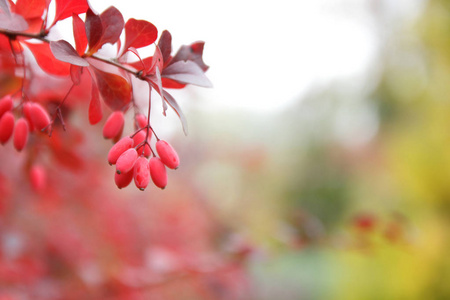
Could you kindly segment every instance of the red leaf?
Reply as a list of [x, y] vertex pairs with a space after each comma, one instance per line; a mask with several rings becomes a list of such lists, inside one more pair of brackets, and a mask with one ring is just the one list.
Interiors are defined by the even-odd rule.
[[100, 15], [101, 21], [104, 29], [102, 39], [101, 37], [100, 47], [107, 43], [115, 44], [120, 37], [121, 34], [124, 27], [124, 20], [122, 15], [118, 9], [112, 6], [111, 6]]
[[205, 73], [209, 67], [203, 62], [203, 58], [202, 58], [204, 46], [204, 42], [197, 42], [187, 46], [185, 45], [181, 47], [180, 48], [172, 59], [170, 63], [171, 64], [172, 64], [179, 61], [187, 61], [189, 60], [195, 62]]
[[162, 92], [163, 92], [164, 97], [169, 105], [171, 106], [178, 116], [181, 122], [183, 130], [183, 132], [184, 132], [186, 136], [188, 133], [187, 121], [184, 115], [181, 110], [181, 109], [176, 101], [167, 91], [163, 90]]
[[25, 42], [27, 46], [33, 54], [39, 66], [47, 73], [55, 75], [64, 76], [69, 75], [70, 71], [70, 64], [66, 62], [61, 61], [55, 58], [50, 49], [49, 44], [45, 43], [34, 44]]
[[70, 74], [72, 81], [74, 85], [79, 85], [81, 82], [82, 67], [77, 66], [75, 65], [71, 65], [70, 68]]
[[89, 121], [92, 125], [96, 124], [101, 121], [101, 120], [103, 116], [100, 99], [99, 95], [99, 91], [93, 80], [92, 85], [92, 93], [90, 102], [89, 107]]
[[125, 52], [129, 47], [139, 48], [147, 46], [155, 42], [158, 34], [157, 29], [153, 24], [147, 21], [143, 20], [137, 20], [132, 18], [127, 21], [125, 25], [125, 35], [126, 35], [124, 47]]
[[80, 56], [83, 55], [86, 50], [87, 44], [88, 44], [85, 26], [84, 22], [81, 19], [78, 15], [74, 14], [72, 15], [73, 25], [73, 31], [75, 43], [76, 48], [77, 52]]
[[179, 61], [172, 64], [165, 68], [163, 72], [162, 77], [171, 79], [183, 84], [191, 84], [204, 87], [212, 87], [211, 83], [202, 70], [195, 62], [189, 60], [187, 61]]
[[79, 14], [84, 13], [88, 10], [89, 6], [87, 0], [56, 0], [56, 7], [55, 18], [53, 24], [61, 20], [63, 20], [73, 15], [74, 14]]
[[88, 38], [89, 49], [88, 53], [91, 54], [95, 53], [98, 49], [97, 45], [100, 41], [103, 34], [103, 27], [102, 22], [100, 16], [97, 15], [89, 8], [86, 14], [86, 25], [85, 23], [86, 30], [87, 40]]
[[166, 30], [165, 29], [162, 33], [158, 43], [158, 47], [159, 47], [162, 54], [163, 60], [165, 65], [169, 61], [171, 52], [172, 52], [172, 47], [171, 42], [172, 44], [172, 38], [170, 33]]
[[53, 54], [58, 60], [69, 63], [75, 65], [84, 67], [89, 66], [89, 64], [86, 60], [79, 56], [75, 49], [73, 48], [71, 44], [64, 40], [60, 40], [58, 41], [51, 41], [50, 43], [50, 47]]
[[164, 78], [164, 76], [161, 80], [164, 88], [175, 89], [181, 89], [185, 87], [186, 85], [187, 84], [183, 84], [168, 78]]
[[124, 78], [118, 75], [101, 71], [99, 69], [93, 68], [97, 81], [97, 86], [105, 104], [109, 106], [113, 110], [123, 110], [131, 102], [132, 94], [132, 89], [130, 83]]
[[17, 0], [16, 5], [16, 7], [15, 12], [23, 16], [25, 19], [40, 18], [42, 17], [44, 12], [48, 5], [46, 0]]

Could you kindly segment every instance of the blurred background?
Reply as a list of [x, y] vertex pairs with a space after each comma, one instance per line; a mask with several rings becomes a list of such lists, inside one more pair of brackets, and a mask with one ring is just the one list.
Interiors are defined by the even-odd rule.
[[[91, 6], [99, 12], [114, 4], [128, 18], [145, 19], [172, 33], [174, 49], [197, 40], [205, 40], [204, 61], [211, 67], [207, 74], [215, 86], [211, 90], [191, 87], [173, 93], [188, 118], [189, 134], [186, 138], [174, 112], [164, 117], [154, 108], [156, 127], [178, 150], [182, 164], [177, 171], [169, 173], [169, 184], [164, 192], [152, 187], [143, 193], [132, 187], [117, 191], [112, 180], [113, 169], [103, 162], [111, 143], [97, 139], [101, 134], [101, 125], [85, 130], [87, 143], [81, 143], [80, 151], [92, 160], [79, 171], [68, 171], [53, 179], [60, 191], [34, 195], [28, 186], [18, 191], [12, 183], [21, 180], [19, 171], [7, 171], [8, 162], [1, 170], [3, 206], [2, 239], [3, 259], [13, 262], [20, 252], [31, 256], [36, 275], [25, 282], [22, 275], [13, 280], [6, 265], [0, 266], [0, 287], [18, 299], [26, 299], [32, 285], [32, 294], [54, 299], [68, 291], [72, 293], [64, 299], [309, 299], [450, 299], [450, 136], [450, 2], [443, 0], [401, 0], [234, 1], [217, 3], [203, 0], [177, 1], [113, 1], [91, 0]], [[11, 146], [1, 155], [4, 162], [15, 154]], [[30, 270], [29, 262], [15, 271]]]

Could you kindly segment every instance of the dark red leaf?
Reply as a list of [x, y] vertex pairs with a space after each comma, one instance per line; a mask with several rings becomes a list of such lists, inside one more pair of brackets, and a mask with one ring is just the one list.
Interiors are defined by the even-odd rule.
[[124, 20], [122, 15], [119, 10], [112, 6], [103, 12], [100, 16], [102, 22], [103, 28], [103, 35], [100, 43], [99, 48], [107, 43], [115, 44], [120, 37], [121, 34], [124, 27]]
[[167, 91], [163, 90], [162, 90], [164, 97], [169, 105], [171, 106], [178, 116], [180, 120], [182, 125], [183, 131], [185, 134], [186, 135], [188, 134], [188, 130], [187, 121], [184, 115], [181, 110], [181, 109], [176, 101]]
[[41, 18], [45, 10], [47, 9], [48, 5], [46, 0], [17, 0], [16, 5], [16, 7], [15, 11], [22, 16], [27, 19], [37, 18]]
[[58, 60], [69, 63], [75, 65], [83, 67], [89, 66], [89, 64], [86, 60], [79, 56], [75, 49], [73, 48], [71, 44], [64, 40], [60, 40], [58, 41], [51, 41], [50, 43], [50, 47], [53, 54]]
[[124, 51], [130, 47], [139, 48], [147, 46], [155, 42], [158, 34], [157, 29], [153, 24], [147, 21], [143, 20], [137, 20], [132, 18], [127, 21], [125, 25], [125, 38]]
[[74, 14], [79, 14], [84, 13], [88, 10], [89, 6], [87, 0], [56, 0], [56, 7], [55, 18], [53, 24], [61, 20], [63, 20], [67, 18], [72, 16]]
[[95, 84], [94, 80], [92, 80], [92, 91], [91, 98], [89, 106], [89, 120], [90, 124], [94, 125], [101, 121], [101, 120], [103, 116], [100, 99], [98, 87]]
[[205, 73], [209, 67], [203, 62], [203, 58], [202, 58], [204, 46], [204, 42], [197, 42], [187, 46], [185, 45], [181, 47], [180, 48], [172, 59], [170, 63], [171, 64], [172, 64], [179, 61], [187, 61], [189, 60], [195, 62]]
[[163, 58], [164, 64], [167, 64], [169, 61], [172, 50], [172, 38], [170, 32], [166, 30], [165, 29], [162, 33], [158, 43], [158, 48], [159, 46]]
[[89, 46], [89, 50], [88, 52], [89, 54], [93, 54], [99, 49], [97, 45], [100, 41], [103, 34], [103, 27], [102, 22], [100, 16], [97, 15], [89, 8], [86, 14], [86, 23], [85, 25], [86, 29], [86, 33]]
[[171, 79], [183, 84], [191, 84], [203, 87], [212, 87], [211, 83], [202, 70], [195, 62], [189, 60], [187, 61], [179, 61], [172, 64], [165, 68], [163, 72], [162, 77]]
[[12, 31], [23, 31], [27, 30], [29, 26], [26, 20], [20, 15], [13, 13], [9, 14], [11, 15], [4, 14], [0, 14], [0, 28]]
[[125, 78], [118, 75], [101, 71], [99, 69], [93, 68], [97, 82], [97, 86], [105, 104], [109, 106], [113, 110], [122, 110], [128, 106], [131, 101], [132, 95], [132, 89], [130, 84]]
[[85, 53], [88, 42], [84, 23], [78, 15], [74, 14], [73, 14], [72, 18], [73, 22], [73, 31], [76, 49], [78, 54], [81, 56]]
[[70, 64], [66, 62], [61, 61], [55, 58], [50, 49], [49, 44], [45, 43], [34, 44], [26, 42], [25, 43], [33, 54], [38, 64], [45, 72], [53, 75], [66, 76], [70, 74]]

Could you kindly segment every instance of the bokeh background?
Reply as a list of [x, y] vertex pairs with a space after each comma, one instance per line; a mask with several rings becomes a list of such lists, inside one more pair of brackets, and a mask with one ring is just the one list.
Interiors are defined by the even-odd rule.
[[[187, 116], [190, 134], [186, 138], [174, 113], [163, 118], [154, 108], [156, 127], [178, 149], [182, 163], [178, 171], [169, 173], [169, 184], [164, 192], [152, 187], [143, 193], [132, 188], [117, 191], [112, 180], [113, 170], [103, 161], [110, 144], [100, 139], [101, 126], [79, 128], [87, 137], [79, 148], [90, 160], [79, 170], [56, 170], [60, 175], [49, 180], [60, 187], [58, 191], [35, 195], [28, 186], [17, 191], [13, 182], [20, 182], [22, 174], [12, 166], [14, 151], [8, 145], [2, 153], [2, 216], [1, 223], [3, 264], [0, 268], [0, 287], [10, 295], [26, 300], [29, 295], [51, 299], [70, 291], [66, 299], [309, 299], [450, 299], [450, 100], [450, 2], [443, 0], [410, 0], [230, 1], [217, 3], [201, 0], [179, 1], [110, 1], [92, 0], [91, 5], [100, 12], [113, 4], [128, 18], [145, 19], [172, 33], [175, 47], [198, 40], [206, 40], [204, 60], [211, 67], [207, 74], [215, 86], [209, 90], [191, 87], [174, 94]], [[15, 264], [22, 254], [31, 257], [24, 266]], [[22, 272], [31, 268], [36, 273], [25, 281]], [[8, 266], [19, 275], [14, 279]]]

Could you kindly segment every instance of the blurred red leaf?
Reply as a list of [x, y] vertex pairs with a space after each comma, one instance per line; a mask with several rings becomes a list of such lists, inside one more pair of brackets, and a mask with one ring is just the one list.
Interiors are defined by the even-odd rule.
[[97, 86], [99, 91], [102, 96], [104, 102], [113, 110], [122, 110], [131, 102], [132, 94], [132, 89], [130, 84], [124, 77], [114, 74], [101, 71], [97, 68], [93, 68], [97, 81]]
[[55, 18], [53, 24], [61, 20], [63, 20], [73, 15], [74, 14], [79, 14], [84, 13], [88, 10], [89, 6], [87, 0], [56, 0], [56, 7]]
[[98, 124], [96, 123], [100, 122], [103, 116], [100, 99], [98, 87], [93, 82], [92, 85], [92, 89], [91, 98], [89, 106], [89, 114], [88, 112], [89, 117], [89, 121], [91, 125]]
[[75, 49], [73, 48], [71, 44], [64, 40], [60, 40], [58, 41], [51, 41], [50, 44], [50, 48], [53, 54], [58, 60], [69, 63], [75, 65], [85, 67], [89, 66], [89, 64], [86, 60], [79, 56]]
[[77, 52], [80, 56], [83, 55], [86, 50], [87, 44], [88, 44], [85, 26], [84, 22], [81, 19], [78, 15], [74, 14], [73, 14], [72, 18], [73, 22], [73, 31], [75, 43], [76, 48]]
[[44, 71], [49, 74], [61, 76], [66, 76], [70, 74], [70, 64], [66, 62], [61, 61], [55, 58], [50, 48], [49, 44], [43, 43], [36, 44], [25, 42], [27, 46], [33, 54], [38, 64], [42, 69]]
[[125, 39], [124, 50], [128, 49], [130, 47], [139, 48], [147, 46], [155, 42], [158, 34], [157, 29], [153, 24], [147, 21], [143, 20], [137, 20], [132, 18], [127, 21], [125, 25], [125, 35], [126, 35]]
[[165, 68], [162, 74], [162, 77], [171, 79], [183, 84], [191, 84], [203, 87], [212, 87], [211, 83], [204, 73], [204, 71], [194, 62], [189, 60], [187, 61], [178, 61], [172, 64]]
[[74, 85], [78, 85], [81, 83], [81, 79], [82, 67], [80, 67], [76, 65], [71, 65], [70, 69], [70, 73], [72, 81]]

